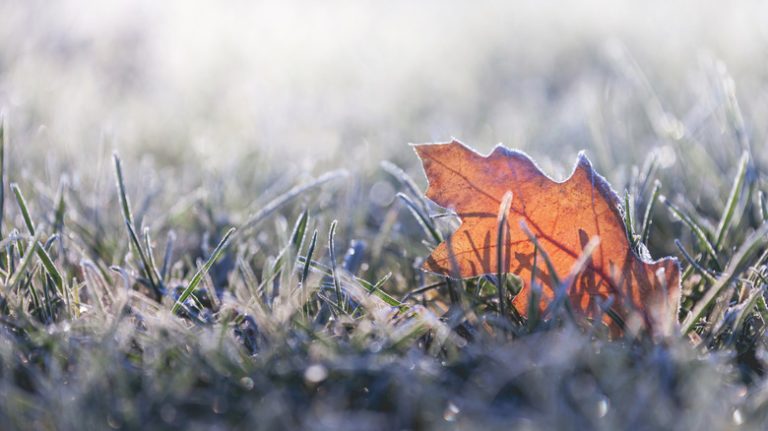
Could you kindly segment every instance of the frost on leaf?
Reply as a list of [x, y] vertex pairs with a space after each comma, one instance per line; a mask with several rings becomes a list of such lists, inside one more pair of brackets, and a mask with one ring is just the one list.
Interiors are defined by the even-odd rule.
[[[586, 156], [581, 153], [571, 176], [563, 182], [556, 182], [541, 171], [531, 158], [521, 152], [497, 146], [490, 155], [484, 157], [458, 141], [448, 143], [414, 145], [415, 150], [422, 161], [429, 185], [425, 195], [438, 205], [455, 211], [462, 223], [451, 239], [438, 245], [424, 264], [424, 269], [437, 274], [466, 278], [497, 273], [498, 212], [505, 193], [513, 193], [502, 250], [504, 272], [518, 275], [526, 285], [512, 302], [521, 314], [526, 315], [529, 285], [533, 272], [535, 244], [529, 235], [533, 235], [549, 257], [560, 280], [568, 280], [567, 292], [575, 311], [591, 319], [602, 314], [597, 304], [612, 298], [611, 308], [620, 318], [626, 318], [634, 309], [646, 325], [658, 327], [660, 316], [670, 320], [679, 306], [680, 272], [677, 259], [668, 257], [653, 262], [647, 255], [639, 256], [630, 245], [621, 214], [619, 198], [604, 178], [595, 172]], [[555, 296], [555, 286], [540, 255], [536, 262], [535, 281], [542, 286], [542, 310]], [[568, 277], [588, 243], [597, 236], [599, 242], [576, 275]], [[604, 314], [603, 319], [609, 326], [616, 323]]]

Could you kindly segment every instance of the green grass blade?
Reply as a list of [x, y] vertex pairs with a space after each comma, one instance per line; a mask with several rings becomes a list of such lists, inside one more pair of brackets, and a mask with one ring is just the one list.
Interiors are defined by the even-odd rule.
[[659, 197], [660, 201], [665, 204], [670, 211], [685, 224], [689, 227], [699, 241], [704, 250], [711, 258], [716, 266], [717, 271], [721, 271], [722, 267], [720, 266], [715, 248], [709, 240], [701, 227], [691, 219], [688, 215], [671, 203], [663, 195]]
[[422, 193], [413, 179], [402, 169], [393, 163], [385, 161], [380, 164], [384, 171], [391, 175], [394, 178], [413, 196], [417, 197], [420, 209], [425, 213], [427, 212], [428, 208]]
[[309, 244], [306, 256], [304, 261], [304, 265], [300, 282], [301, 282], [302, 287], [306, 287], [306, 282], [308, 277], [313, 255], [316, 245], [317, 241], [318, 233], [317, 229], [315, 229]]
[[335, 247], [335, 233], [338, 222], [335, 220], [330, 224], [329, 237], [329, 248], [331, 263], [331, 269], [334, 287], [335, 288], [337, 305], [339, 309], [344, 310], [345, 308], [342, 302], [342, 295], [339, 277], [338, 278], [337, 269]]
[[749, 153], [745, 151], [742, 155], [739, 163], [739, 167], [722, 215], [716, 231], [716, 238], [714, 246], [716, 250], [720, 249], [733, 217], [737, 205], [746, 179], [749, 160]]
[[442, 287], [446, 285], [446, 283], [443, 279], [443, 281], [439, 281], [428, 285], [417, 288], [408, 292], [404, 295], [400, 301], [402, 303], [406, 302], [410, 298], [417, 295], [424, 293], [428, 291]]
[[127, 194], [125, 186], [121, 160], [116, 151], [113, 155], [113, 160], [117, 185], [118, 189], [118, 193], [123, 217], [126, 223], [133, 225], [133, 217], [131, 209], [131, 205]]
[[172, 312], [177, 313], [179, 309], [186, 300], [194, 291], [213, 265], [221, 255], [229, 243], [230, 239], [236, 230], [235, 228], [230, 228], [219, 243], [203, 266], [197, 271], [172, 307]]
[[764, 245], [768, 231], [768, 225], [764, 224], [761, 228], [748, 237], [731, 260], [724, 274], [720, 276], [715, 284], [710, 287], [702, 298], [698, 301], [689, 315], [684, 321], [681, 328], [682, 333], [686, 334], [691, 331], [707, 309], [714, 301], [740, 274], [747, 265], [747, 260], [758, 250]]
[[440, 244], [444, 239], [429, 218], [413, 201], [410, 197], [402, 193], [398, 193], [397, 196], [403, 201], [419, 223], [422, 228], [431, 238], [434, 244]]
[[410, 192], [415, 196], [420, 196], [421, 194], [420, 190], [415, 182], [405, 171], [395, 164], [391, 162], [387, 161], [382, 161], [380, 164], [383, 170], [389, 174], [399, 182]]
[[634, 233], [634, 222], [632, 212], [633, 214], [633, 205], [631, 205], [632, 196], [627, 190], [624, 195], [624, 223], [627, 234], [627, 238], [629, 241], [630, 245], [633, 250], [637, 250], [637, 239]]
[[36, 233], [35, 226], [32, 220], [29, 212], [27, 203], [20, 189], [16, 183], [13, 183], [9, 186], [15, 195], [18, 205], [20, 209], [26, 226], [31, 236], [35, 236]]
[[554, 286], [560, 286], [561, 282], [552, 262], [545, 250], [541, 246], [537, 238], [533, 233], [527, 226], [523, 220], [520, 224], [524, 232], [533, 243], [536, 249], [541, 256], [544, 261]]
[[541, 285], [535, 280], [538, 275], [538, 260], [539, 250], [538, 243], [534, 243], [533, 264], [531, 274], [531, 278], [529, 286], [529, 297], [527, 315], [527, 326], [529, 331], [533, 330], [538, 324], [540, 308], [539, 305], [541, 298]]
[[142, 268], [142, 270], [150, 284], [158, 299], [163, 295], [156, 281], [148, 259], [143, 249], [137, 234], [133, 226], [130, 222], [126, 221], [126, 227], [128, 231], [130, 239], [136, 252], [138, 253]]
[[28, 246], [25, 253], [10, 278], [6, 286], [6, 292], [9, 292], [13, 290], [25, 273], [27, 268], [31, 262], [34, 254], [34, 249], [40, 238], [40, 233], [39, 233], [33, 237]]
[[505, 316], [505, 300], [506, 296], [504, 291], [505, 283], [504, 275], [508, 269], [504, 265], [504, 252], [506, 248], [505, 235], [509, 230], [507, 221], [513, 197], [512, 192], [507, 191], [504, 195], [500, 205], [497, 220], [497, 241], [496, 246], [497, 256], [497, 289], [499, 304], [499, 315]]
[[755, 307], [760, 299], [764, 299], [764, 293], [766, 290], [767, 285], [763, 284], [761, 287], [757, 287], [752, 289], [746, 300], [740, 305], [741, 309], [738, 313], [733, 324], [733, 328], [740, 328], [753, 308]]
[[135, 252], [139, 255], [142, 271], [150, 284], [153, 291], [159, 300], [162, 296], [162, 289], [154, 274], [155, 270], [151, 264], [144, 251], [142, 245], [136, 232], [129, 198], [126, 191], [121, 161], [118, 154], [114, 152], [113, 157], [118, 194], [122, 211], [122, 215], [127, 229], [130, 241]]
[[[523, 220], [519, 223], [524, 232], [534, 244], [536, 253], [534, 256], [534, 265], [536, 262], [536, 257], [540, 254], [546, 265], [555, 290], [554, 294], [559, 300], [559, 304], [563, 306], [569, 317], [574, 321], [575, 317], [572, 306], [568, 298], [566, 290], [570, 287], [570, 283], [563, 283], [560, 279], [548, 254], [541, 246], [536, 236], [530, 230]], [[531, 285], [532, 291], [534, 286], [532, 273], [532, 281]], [[590, 249], [596, 245], [587, 244]], [[538, 292], [539, 298], [536, 299], [541, 300], [541, 292]], [[588, 255], [584, 259], [592, 255], [591, 249]]]
[[392, 277], [392, 273], [390, 272], [383, 277], [374, 284], [362, 279], [356, 278], [357, 281], [368, 290], [369, 293], [375, 295], [387, 304], [394, 307], [401, 307], [404, 305], [395, 298], [385, 292], [381, 290], [381, 286]]
[[166, 282], [169, 275], [169, 270], [173, 254], [175, 239], [176, 241], [176, 235], [173, 231], [169, 231], [167, 235], [165, 251], [163, 260], [163, 264], [161, 269], [160, 278], [162, 282]]
[[148, 258], [148, 262], [150, 266], [150, 270], [153, 274], [156, 281], [157, 279], [158, 286], [161, 287], [162, 285], [162, 278], [156, 262], [152, 248], [152, 241], [150, 232], [148, 227], [144, 227], [144, 244]]
[[307, 225], [309, 220], [309, 211], [305, 209], [301, 214], [294, 227], [291, 237], [291, 242], [294, 252], [294, 256], [300, 250], [305, 238], [306, 234]]
[[[38, 263], [32, 270], [29, 277], [22, 290], [25, 290], [29, 292], [34, 306], [40, 320], [41, 321], [47, 322], [51, 321], [50, 303], [47, 301], [44, 307], [36, 288], [32, 281], [40, 266]], [[44, 291], [47, 297], [47, 288]]]
[[570, 317], [575, 321], [575, 317], [570, 306], [568, 290], [573, 284], [573, 283], [590, 263], [592, 257], [600, 242], [600, 238], [596, 236], [591, 238], [587, 244], [583, 248], [579, 256], [571, 267], [567, 276], [559, 286], [555, 296], [545, 311], [545, 315], [549, 315], [560, 306], [564, 306]]
[[44, 246], [38, 241], [36, 244], [36, 251], [46, 271], [53, 281], [60, 295], [64, 296], [66, 293], [64, 289], [63, 278]]
[[650, 195], [650, 197], [645, 209], [642, 223], [641, 234], [641, 241], [643, 244], [647, 244], [649, 239], [652, 216], [652, 212], [656, 202], [659, 196], [661, 184], [658, 180], [656, 180]]
[[709, 281], [713, 283], [716, 281], [715, 276], [711, 274], [697, 262], [693, 258], [687, 251], [679, 240], [675, 239], [674, 242], [678, 249], [689, 264], [693, 268]]
[[[33, 249], [28, 250], [37, 253], [44, 267], [56, 286], [59, 294], [64, 294], [63, 278], [53, 262], [50, 256], [47, 252], [44, 246], [38, 241], [32, 244]], [[26, 201], [18, 185], [14, 183], [10, 186], [14, 193], [25, 223], [28, 230], [32, 236], [37, 236], [35, 225], [31, 218]]]

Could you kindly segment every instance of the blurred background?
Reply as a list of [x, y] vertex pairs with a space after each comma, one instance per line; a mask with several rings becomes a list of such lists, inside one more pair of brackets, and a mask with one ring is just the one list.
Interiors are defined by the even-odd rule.
[[766, 119], [768, 114], [768, 5], [760, 1], [737, 2], [726, 7], [715, 1], [652, 1], [628, 5], [599, 0], [576, 2], [347, 1], [313, 2], [179, 1], [7, 1], [0, 3], [0, 103], [9, 118], [11, 180], [34, 179], [39, 188], [53, 190], [64, 173], [81, 193], [95, 192], [94, 203], [113, 192], [109, 154], [116, 148], [127, 162], [129, 185], [145, 195], [152, 190], [171, 201], [200, 187], [209, 191], [221, 184], [223, 204], [243, 208], [273, 184], [289, 185], [331, 169], [348, 169], [376, 206], [387, 205], [394, 199], [394, 188], [381, 183], [380, 161], [390, 160], [403, 167], [423, 185], [424, 181], [408, 142], [445, 141], [455, 137], [485, 152], [498, 142], [527, 151], [551, 174], [561, 178], [569, 173], [577, 152], [583, 148], [618, 191], [630, 186], [633, 177], [655, 159], [667, 196], [681, 193], [702, 212], [718, 217], [741, 152], [749, 147], [758, 166], [766, 161]]
[[[680, 133], [665, 112], [697, 131], [719, 107], [715, 82], [725, 69], [737, 83], [736, 94], [750, 99], [742, 109], [749, 118], [764, 119], [767, 113], [768, 7], [763, 1], [738, 2], [725, 8], [718, 1], [652, 1], [626, 5], [602, 0], [575, 2], [348, 1], [314, 2], [181, 1], [32, 1], [0, 3], [0, 103], [8, 113], [16, 153], [47, 152], [90, 163], [117, 148], [126, 155], [150, 154], [164, 166], [184, 160], [203, 160], [218, 167], [245, 153], [306, 166], [321, 161], [356, 167], [363, 158], [375, 164], [382, 158], [413, 159], [407, 142], [445, 141], [453, 136], [484, 150], [499, 142], [540, 155], [555, 155], [568, 169], [577, 149], [600, 151], [607, 147], [632, 143], [630, 151], [647, 151], [661, 144], [659, 135]], [[627, 120], [641, 109], [649, 121]]]

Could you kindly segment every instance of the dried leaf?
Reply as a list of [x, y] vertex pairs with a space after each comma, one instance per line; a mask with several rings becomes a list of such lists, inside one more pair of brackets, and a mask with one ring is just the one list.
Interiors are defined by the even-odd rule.
[[[534, 260], [534, 243], [525, 231], [532, 233], [542, 249], [548, 254], [558, 278], [569, 284], [566, 288], [574, 310], [584, 316], [595, 318], [600, 315], [608, 325], [616, 325], [598, 306], [598, 299], [613, 299], [612, 310], [625, 320], [637, 310], [642, 324], [657, 329], [674, 320], [679, 301], [680, 273], [678, 260], [668, 257], [653, 262], [643, 248], [641, 257], [630, 246], [618, 197], [604, 178], [595, 172], [586, 156], [581, 153], [571, 176], [563, 182], [556, 182], [542, 172], [526, 154], [499, 146], [489, 155], [484, 157], [458, 141], [447, 143], [414, 145], [415, 150], [422, 161], [429, 185], [425, 195], [439, 205], [454, 210], [463, 223], [447, 242], [440, 243], [425, 263], [424, 270], [443, 275], [455, 275], [465, 278], [497, 273], [498, 211], [506, 192], [513, 193], [504, 243], [502, 268], [520, 277], [526, 284], [513, 303], [523, 316], [528, 308], [528, 284], [532, 277]], [[556, 294], [551, 275], [539, 257], [534, 279], [542, 286], [542, 311]], [[575, 277], [568, 277], [590, 240], [599, 237], [599, 243]]]

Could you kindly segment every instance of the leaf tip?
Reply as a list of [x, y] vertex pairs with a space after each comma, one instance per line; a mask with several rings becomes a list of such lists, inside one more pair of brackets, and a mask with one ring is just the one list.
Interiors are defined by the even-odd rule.
[[585, 170], [589, 172], [593, 171], [593, 167], [591, 162], [587, 156], [585, 150], [580, 150], [577, 155], [577, 169], [580, 168]]

